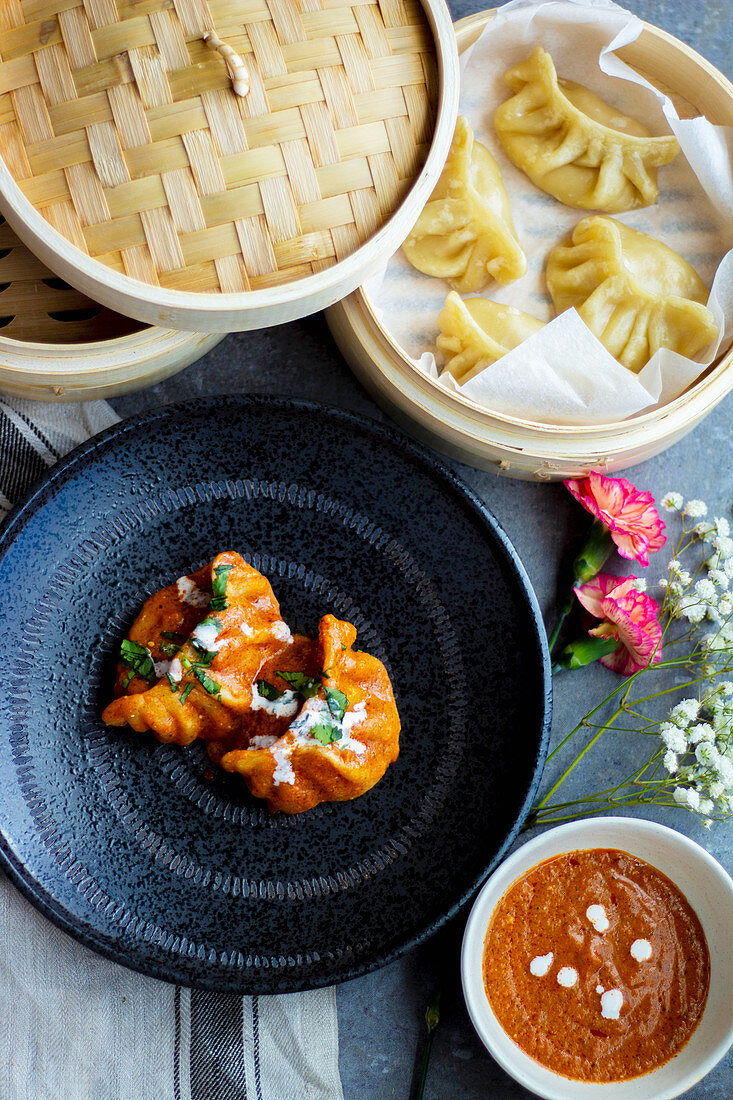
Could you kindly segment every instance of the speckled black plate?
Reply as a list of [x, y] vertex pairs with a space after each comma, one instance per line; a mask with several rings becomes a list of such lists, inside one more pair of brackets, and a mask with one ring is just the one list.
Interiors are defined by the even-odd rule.
[[[515, 836], [539, 780], [549, 723], [549, 670], [540, 615], [524, 571], [493, 516], [442, 465], [396, 432], [336, 410], [274, 398], [211, 398], [159, 410], [116, 425], [63, 460], [9, 518], [0, 534], [0, 658], [5, 689], [0, 700], [0, 856], [12, 879], [45, 914], [81, 941], [119, 962], [174, 982], [249, 993], [288, 991], [343, 980], [383, 964], [430, 933], [471, 896]], [[354, 802], [322, 805], [300, 816], [271, 815], [233, 775], [211, 775], [203, 750], [160, 745], [152, 736], [103, 727], [98, 716], [111, 691], [116, 648], [146, 596], [227, 548], [236, 549], [270, 578], [286, 619], [295, 630], [313, 632], [327, 610], [356, 624], [359, 645], [380, 657], [390, 671], [402, 720], [401, 754], [375, 788]]]

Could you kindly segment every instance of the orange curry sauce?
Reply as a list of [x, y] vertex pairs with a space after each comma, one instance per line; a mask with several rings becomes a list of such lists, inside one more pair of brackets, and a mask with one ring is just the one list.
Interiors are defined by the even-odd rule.
[[522, 1050], [546, 1067], [568, 1078], [594, 1082], [612, 1082], [640, 1076], [667, 1062], [686, 1044], [702, 1017], [708, 993], [710, 970], [709, 952], [701, 924], [683, 894], [665, 875], [644, 861], [618, 849], [590, 849], [563, 854], [539, 864], [509, 888], [496, 907], [484, 941], [483, 978], [489, 1002], [500, 1024]]

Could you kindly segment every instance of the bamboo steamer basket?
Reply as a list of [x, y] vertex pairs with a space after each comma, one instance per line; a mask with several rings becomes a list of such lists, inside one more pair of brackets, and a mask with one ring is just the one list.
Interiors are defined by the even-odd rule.
[[204, 332], [241, 331], [284, 322], [319, 310], [351, 292], [403, 242], [437, 180], [451, 142], [457, 112], [459, 79], [455, 36], [444, 0], [1, 0], [0, 11], [0, 208], [25, 245], [62, 279], [110, 309], [161, 327]]
[[100, 306], [53, 275], [20, 241], [7, 223], [0, 218], [0, 393], [33, 400], [64, 401], [110, 397], [152, 385], [199, 358], [222, 338], [218, 335], [176, 332], [143, 325]]
[[[378, 320], [362, 287], [327, 312], [328, 324], [340, 350], [361, 382], [382, 407], [416, 437], [445, 454], [473, 466], [526, 480], [556, 480], [583, 475], [592, 470], [619, 471], [656, 455], [691, 431], [733, 388], [733, 350], [726, 351], [683, 395], [659, 409], [622, 422], [581, 426], [553, 426], [495, 413], [423, 374], [404, 354]], [[672, 98], [682, 118], [702, 114], [715, 124], [733, 126], [733, 85], [717, 70], [686, 45], [660, 29], [646, 23], [638, 40], [619, 51], [619, 56]], [[460, 20], [455, 27], [459, 54], [473, 44], [495, 14], [492, 9]]]

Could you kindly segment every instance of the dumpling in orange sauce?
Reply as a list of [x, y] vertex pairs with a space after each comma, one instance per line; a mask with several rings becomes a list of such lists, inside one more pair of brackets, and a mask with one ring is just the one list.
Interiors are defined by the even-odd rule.
[[151, 654], [166, 653], [163, 631], [185, 635], [165, 674], [159, 668], [152, 672], [143, 655], [141, 666], [151, 680], [159, 670], [161, 677], [155, 685], [142, 691], [131, 683], [123, 688], [124, 680], [118, 672], [117, 689], [129, 692], [115, 699], [102, 713], [104, 723], [114, 726], [129, 725], [137, 731], [150, 730], [160, 741], [186, 745], [199, 738], [220, 739], [234, 736], [241, 728], [243, 716], [251, 710], [252, 686], [268, 659], [283, 650], [293, 640], [288, 627], [282, 620], [279, 605], [268, 580], [234, 551], [217, 555], [210, 568], [207, 582], [197, 573], [176, 583], [190, 599], [192, 590], [183, 581], [193, 581], [200, 592], [207, 591], [211, 602], [208, 607], [197, 607], [193, 627], [185, 599], [170, 586], [146, 602], [127, 639], [147, 648]]
[[[389, 677], [383, 664], [376, 658], [352, 648], [357, 633], [353, 625], [326, 614], [321, 620], [318, 640], [311, 643], [314, 656], [306, 663], [318, 673], [311, 685], [288, 677], [291, 685], [308, 693], [298, 712], [279, 736], [277, 732], [251, 736], [248, 748], [237, 748], [222, 756], [221, 765], [228, 771], [239, 773], [254, 796], [266, 799], [271, 810], [297, 814], [324, 801], [343, 801], [356, 798], [374, 786], [398, 755], [400, 722]], [[275, 659], [270, 662], [270, 680], [263, 674], [262, 679], [276, 687], [285, 681], [275, 673], [287, 670]], [[285, 695], [271, 702], [271, 708], [284, 701], [292, 706], [296, 702]]]

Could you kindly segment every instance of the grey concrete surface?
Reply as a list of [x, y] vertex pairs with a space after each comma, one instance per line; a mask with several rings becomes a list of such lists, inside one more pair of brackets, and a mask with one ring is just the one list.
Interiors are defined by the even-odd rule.
[[[403, 958], [374, 973], [341, 986], [338, 991], [341, 1072], [346, 1100], [390, 1100], [409, 1097], [425, 1008], [436, 986], [443, 989], [442, 1017], [435, 1044], [426, 1094], [427, 1100], [506, 1100], [530, 1096], [497, 1067], [476, 1037], [464, 1009], [458, 981], [459, 944], [465, 918], [458, 918], [452, 925]], [[204, 359], [170, 381], [113, 402], [121, 416], [195, 395], [240, 392], [273, 393], [302, 397], [342, 407], [380, 419], [385, 419], [350, 373], [333, 344], [321, 315], [292, 324], [255, 333], [229, 336]], [[504, 527], [522, 557], [545, 613], [550, 613], [573, 552], [586, 526], [584, 516], [561, 487], [511, 481], [458, 466], [458, 471], [489, 505]], [[688, 497], [703, 497], [718, 514], [730, 515], [733, 502], [733, 398], [729, 398], [690, 435], [664, 454], [629, 472], [629, 477], [658, 496], [673, 487]], [[626, 6], [689, 43], [730, 77], [733, 73], [733, 2], [726, 0], [631, 0]], [[596, 667], [578, 676], [566, 675], [556, 682], [554, 739], [559, 740], [586, 708], [586, 700], [594, 693], [600, 700], [613, 682], [612, 674]], [[703, 843], [729, 870], [733, 869], [733, 825], [720, 824], [707, 834], [693, 815], [673, 811], [646, 812], [642, 815], [670, 824]], [[587, 758], [574, 781], [578, 790], [596, 783], [598, 769], [620, 776], [631, 748], [618, 738]], [[709, 1076], [686, 1094], [689, 1100], [729, 1100], [733, 1095], [733, 1055], [729, 1054]], [[478, 9], [463, 0], [453, 0], [452, 11], [456, 19]], [[638, 1096], [645, 1096], [644, 1082], [639, 1081]]]

